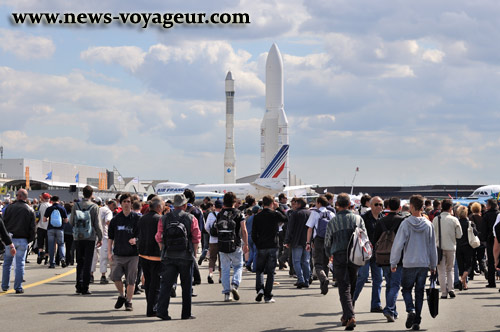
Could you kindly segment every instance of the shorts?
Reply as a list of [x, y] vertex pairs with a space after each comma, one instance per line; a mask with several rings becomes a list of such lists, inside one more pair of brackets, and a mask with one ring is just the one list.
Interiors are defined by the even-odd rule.
[[109, 278], [113, 281], [121, 281], [124, 274], [126, 279], [127, 285], [134, 285], [136, 280], [139, 260], [139, 256], [119, 256], [113, 255], [111, 273]]

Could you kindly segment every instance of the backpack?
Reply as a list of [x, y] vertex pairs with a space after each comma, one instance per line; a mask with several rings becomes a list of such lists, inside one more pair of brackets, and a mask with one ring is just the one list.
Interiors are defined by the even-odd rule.
[[358, 266], [363, 266], [372, 257], [373, 251], [373, 247], [369, 239], [367, 233], [357, 225], [353, 233], [349, 242], [348, 249], [348, 261]]
[[321, 213], [318, 209], [317, 211], [320, 215], [318, 222], [318, 225], [316, 231], [316, 236], [320, 237], [321, 238], [325, 238], [327, 226], [331, 218], [330, 219], [330, 214], [328, 210]]
[[163, 240], [165, 247], [166, 251], [185, 251], [189, 249], [188, 234], [186, 227], [181, 220], [172, 220], [168, 221], [168, 216], [163, 221]]
[[214, 223], [217, 232], [218, 242], [218, 248], [220, 252], [227, 253], [231, 253], [236, 251], [236, 223], [235, 219], [242, 213], [238, 210], [234, 209], [229, 209], [227, 210], [221, 210], [217, 216], [217, 219]]
[[50, 216], [50, 223], [52, 227], [58, 228], [62, 226], [62, 219], [60, 211], [56, 208], [54, 208]]
[[391, 229], [387, 229], [384, 222], [381, 222], [381, 227], [382, 225], [383, 232], [380, 237], [376, 244], [375, 254], [376, 260], [377, 265], [382, 266], [386, 266], [390, 265], [390, 259], [391, 251], [394, 241], [396, 235], [395, 230], [397, 223], [392, 226]]
[[92, 231], [92, 222], [91, 218], [90, 209], [96, 204], [92, 204], [84, 210], [82, 210], [80, 204], [76, 203], [75, 215], [74, 222], [73, 233], [75, 240], [82, 240], [89, 239], [91, 235]]
[[[217, 226], [217, 214], [214, 213], [216, 212], [210, 212], [213, 213], [216, 219], [213, 223], [211, 227], [210, 226], [209, 234], [213, 237], [218, 237]], [[208, 215], [207, 218], [208, 220]]]

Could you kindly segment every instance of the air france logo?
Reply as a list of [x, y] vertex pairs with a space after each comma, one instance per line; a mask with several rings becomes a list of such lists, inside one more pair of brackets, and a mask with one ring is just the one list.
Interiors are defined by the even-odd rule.
[[176, 193], [180, 193], [184, 192], [184, 188], [161, 188], [157, 190], [157, 193], [160, 194]]

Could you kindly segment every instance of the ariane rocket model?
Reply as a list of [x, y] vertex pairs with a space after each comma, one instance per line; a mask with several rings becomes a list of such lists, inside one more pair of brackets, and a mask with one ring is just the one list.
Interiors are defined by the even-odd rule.
[[[261, 124], [261, 173], [269, 165], [279, 150], [285, 145], [289, 145], [288, 128], [288, 123], [284, 108], [284, 88], [283, 61], [278, 46], [274, 43], [269, 51], [266, 62], [266, 109], [264, 117]], [[286, 158], [280, 161], [272, 177], [282, 180], [287, 186], [289, 185], [288, 154], [286, 154]], [[226, 94], [228, 93], [227, 86], [227, 79], [226, 82]], [[226, 153], [228, 148], [226, 143]]]
[[234, 133], [234, 82], [230, 70], [227, 74], [225, 81], [226, 107], [226, 143], [224, 157], [224, 183], [227, 184], [236, 182], [235, 161]]

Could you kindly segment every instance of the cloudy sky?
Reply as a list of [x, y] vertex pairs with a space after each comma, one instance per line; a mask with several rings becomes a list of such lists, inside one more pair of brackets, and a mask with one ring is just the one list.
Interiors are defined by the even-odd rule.
[[[500, 4], [497, 0], [387, 1], [316, 0], [253, 0], [175, 1], [89, 0], [83, 4], [61, 0], [0, 0], [0, 143], [4, 148], [4, 158], [34, 158], [93, 165], [111, 169], [114, 165], [126, 176], [194, 183], [219, 183], [223, 181], [223, 162], [225, 127], [224, 79], [228, 70], [232, 71], [235, 82], [235, 135], [238, 177], [259, 172], [260, 124], [265, 108], [265, 58], [273, 42], [277, 43], [284, 58], [285, 108], [290, 126], [290, 169], [307, 183], [326, 185], [350, 185], [356, 167], [361, 168], [355, 182], [360, 185], [483, 184], [500, 183], [497, 166], [500, 162], [500, 92]], [[105, 26], [15, 25], [10, 20], [12, 12], [70, 12], [155, 12], [248, 13], [252, 22], [244, 26], [178, 25], [170, 29], [113, 24]]]

